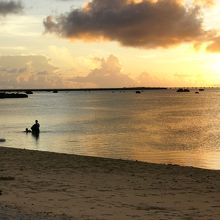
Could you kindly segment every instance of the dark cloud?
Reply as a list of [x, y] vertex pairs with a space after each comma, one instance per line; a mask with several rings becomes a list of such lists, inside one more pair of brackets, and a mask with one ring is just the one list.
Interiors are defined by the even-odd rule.
[[47, 32], [55, 33], [62, 37], [73, 39], [94, 40], [103, 39], [120, 42], [122, 45], [147, 48], [162, 47], [166, 47], [184, 42], [191, 42], [205, 34], [202, 27], [202, 21], [200, 18], [200, 12], [198, 7], [187, 8], [177, 0], [160, 0], [156, 1], [144, 0], [137, 2], [130, 0], [92, 0], [86, 7], [79, 9], [74, 9], [68, 13], [55, 18], [48, 16], [43, 23]]
[[93, 87], [106, 88], [113, 87], [117, 87], [132, 86], [136, 84], [136, 82], [127, 75], [122, 73], [121, 66], [117, 57], [111, 55], [106, 59], [99, 59], [100, 63], [100, 67], [93, 70], [86, 76], [84, 77], [75, 77], [71, 80], [75, 83], [80, 83], [83, 85], [90, 85]]
[[9, 14], [17, 14], [22, 12], [23, 8], [23, 7], [20, 1], [0, 1], [0, 16], [5, 16]]

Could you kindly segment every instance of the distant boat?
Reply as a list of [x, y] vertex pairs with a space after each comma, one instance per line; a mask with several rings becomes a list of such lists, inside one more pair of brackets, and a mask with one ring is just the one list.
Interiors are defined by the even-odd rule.
[[141, 91], [136, 91], [136, 94], [141, 94]]
[[58, 93], [58, 90], [53, 90], [53, 93]]
[[27, 94], [13, 93], [0, 93], [0, 99], [11, 98], [28, 98], [28, 95]]
[[199, 92], [197, 91], [194, 93], [199, 94]]
[[206, 89], [199, 89], [199, 91], [204, 91]]
[[184, 89], [180, 88], [175, 92], [190, 92], [190, 90], [188, 89]]

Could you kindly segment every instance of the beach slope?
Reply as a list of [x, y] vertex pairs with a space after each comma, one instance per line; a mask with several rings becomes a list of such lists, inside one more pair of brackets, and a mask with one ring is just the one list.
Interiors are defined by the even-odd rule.
[[34, 219], [38, 220], [43, 219], [121, 219], [188, 219], [219, 219], [220, 215], [220, 171], [205, 170], [187, 167], [151, 164], [139, 162], [60, 154], [25, 150], [4, 148], [0, 147], [0, 219]]

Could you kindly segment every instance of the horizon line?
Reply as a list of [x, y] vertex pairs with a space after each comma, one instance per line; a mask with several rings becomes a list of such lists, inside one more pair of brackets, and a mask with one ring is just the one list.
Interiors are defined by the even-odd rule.
[[190, 86], [174, 87], [170, 86], [172, 87], [120, 87], [102, 88], [103, 87], [97, 88], [28, 88], [10, 89], [0, 89], [0, 92], [7, 92], [11, 91], [12, 92], [33, 91], [102, 91], [119, 90], [164, 90], [171, 89], [186, 88], [190, 89], [209, 88], [215, 89], [220, 88], [219, 86], [193, 86], [195, 87]]

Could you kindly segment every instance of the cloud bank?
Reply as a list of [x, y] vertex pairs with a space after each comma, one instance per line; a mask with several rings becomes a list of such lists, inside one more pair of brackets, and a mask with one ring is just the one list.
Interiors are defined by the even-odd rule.
[[[111, 55], [107, 58], [95, 58], [93, 61], [99, 64], [97, 68], [91, 69], [86, 76], [64, 77], [63, 78], [61, 70], [52, 65], [46, 57], [42, 56], [0, 56], [0, 87], [3, 89], [7, 89], [26, 88], [24, 89], [33, 88], [80, 88], [78, 87], [85, 88], [87, 87], [100, 88], [133, 86], [137, 85], [137, 81], [131, 78], [126, 74], [123, 73], [121, 64], [116, 56]], [[73, 70], [72, 75], [75, 74]]]
[[131, 78], [127, 75], [122, 72], [122, 68], [119, 62], [118, 58], [113, 55], [111, 55], [106, 59], [99, 59], [100, 65], [98, 68], [91, 70], [87, 76], [82, 77], [80, 76], [72, 78], [72, 82], [76, 84], [86, 85], [91, 87], [104, 88], [123, 87], [128, 86], [132, 86], [136, 85], [136, 81]]
[[9, 14], [17, 14], [22, 12], [23, 8], [23, 7], [20, 1], [0, 1], [0, 16], [5, 16]]
[[0, 87], [7, 89], [12, 88], [10, 89], [23, 88], [57, 88], [66, 87], [62, 79], [57, 72], [57, 68], [50, 64], [47, 58], [43, 56], [0, 56]]
[[118, 87], [116, 88], [129, 87], [133, 87], [137, 86], [140, 87], [144, 86], [149, 87], [156, 87], [177, 86], [192, 85], [196, 83], [196, 80], [189, 75], [184, 75], [162, 74], [161, 73], [159, 77], [153, 74], [147, 72], [143, 72], [135, 76], [131, 76], [123, 71], [123, 68], [120, 63], [118, 58], [113, 55], [108, 56], [110, 57], [104, 58], [96, 58], [96, 63], [98, 60], [99, 64], [98, 68], [93, 69], [85, 76], [80, 76], [74, 77], [70, 80], [75, 87], [88, 88], [111, 88]]
[[44, 24], [46, 32], [54, 33], [60, 36], [73, 40], [77, 39], [84, 40], [105, 40], [116, 41], [123, 45], [127, 46], [147, 48], [163, 47], [167, 47], [185, 42], [192, 42], [205, 34], [202, 25], [202, 20], [200, 17], [199, 7], [193, 6], [186, 8], [182, 2], [178, 0], [160, 0], [156, 1], [146, 0], [137, 1], [129, 0], [91, 0], [84, 8], [74, 9], [68, 13], [55, 17], [49, 16], [44, 20]]
[[106, 58], [93, 58], [93, 62], [98, 64], [96, 68], [92, 68], [83, 76], [76, 76], [75, 71], [71, 71], [68, 75], [64, 76], [63, 71], [51, 64], [50, 60], [44, 56], [40, 55], [36, 56], [0, 56], [0, 89], [17, 89], [52, 88], [104, 88], [144, 86], [152, 87], [153, 86], [159, 87], [170, 86], [191, 86], [201, 83], [197, 81], [197, 77], [189, 74], [161, 74], [158, 76], [152, 73], [143, 72], [138, 75], [136, 74], [132, 76], [129, 74], [124, 72], [119, 60], [116, 56], [112, 55]]

